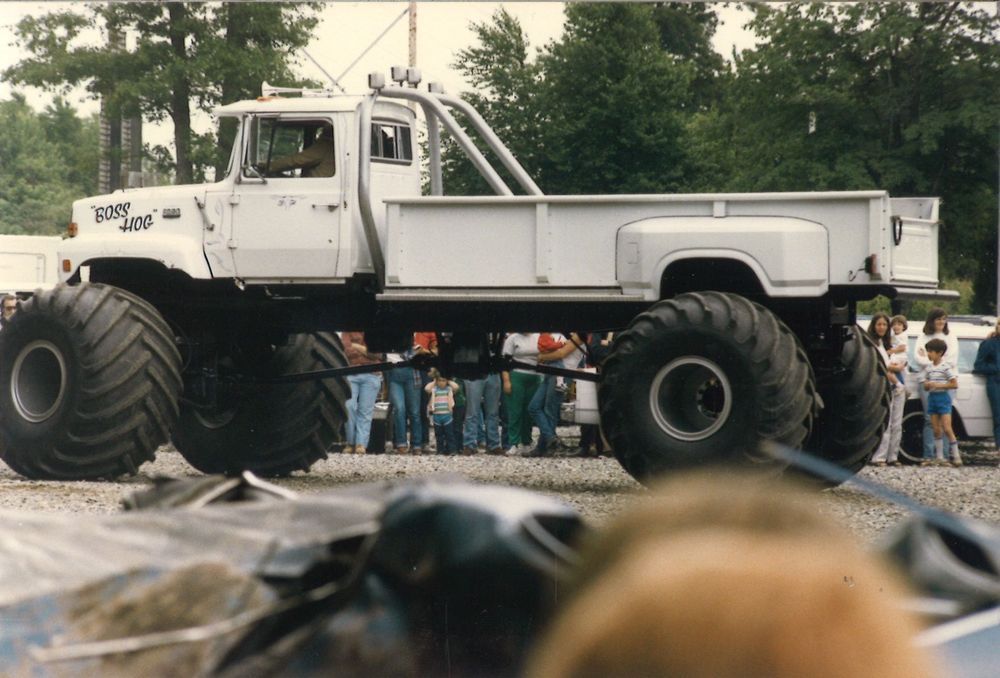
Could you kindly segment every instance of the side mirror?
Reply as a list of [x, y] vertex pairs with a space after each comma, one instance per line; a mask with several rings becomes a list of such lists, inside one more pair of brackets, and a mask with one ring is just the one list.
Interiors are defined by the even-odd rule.
[[242, 168], [242, 176], [249, 177], [255, 179], [259, 179], [261, 183], [266, 184], [267, 180], [265, 176], [260, 171], [259, 167], [250, 163], [245, 163]]

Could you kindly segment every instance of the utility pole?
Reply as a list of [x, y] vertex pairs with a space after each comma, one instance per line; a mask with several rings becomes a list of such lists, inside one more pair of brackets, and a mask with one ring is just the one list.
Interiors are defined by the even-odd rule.
[[[99, 166], [98, 189], [100, 193], [109, 193], [121, 187], [122, 135], [121, 115], [110, 106], [106, 98], [102, 97], [99, 121]], [[111, 49], [125, 49], [125, 36], [122, 31], [109, 29], [108, 38], [108, 44]]]
[[[109, 105], [106, 99], [102, 98], [99, 117], [99, 148], [98, 189], [100, 193], [109, 193], [120, 188], [142, 186], [142, 133], [140, 117], [123, 118], [120, 111]], [[109, 48], [124, 52], [127, 48], [125, 34], [121, 30], [109, 30], [108, 37]]]
[[415, 0], [411, 0], [409, 3], [408, 15], [409, 13], [409, 54], [408, 67], [417, 67], [417, 4]]

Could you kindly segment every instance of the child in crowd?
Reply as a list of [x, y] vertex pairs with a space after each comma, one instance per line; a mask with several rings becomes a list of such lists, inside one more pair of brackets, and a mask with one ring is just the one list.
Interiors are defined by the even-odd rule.
[[[930, 339], [924, 347], [930, 362], [921, 373], [918, 379], [922, 384], [924, 390], [928, 392], [928, 409], [934, 434], [935, 463], [944, 463], [942, 433], [947, 436], [950, 444], [950, 459], [953, 466], [957, 467], [962, 465], [962, 460], [959, 452], [957, 440], [952, 427], [951, 418], [952, 400], [947, 391], [957, 389], [958, 385], [957, 372], [948, 364], [943, 362], [942, 359], [947, 350], [947, 345], [942, 339]], [[921, 465], [930, 465], [933, 461], [925, 460]]]
[[[903, 315], [896, 315], [891, 318], [891, 328], [892, 332], [891, 347], [888, 351], [890, 358], [890, 362], [906, 365], [907, 361], [906, 355], [908, 350], [906, 332], [908, 328], [908, 323], [907, 318]], [[902, 377], [899, 381], [903, 382]]]
[[430, 396], [427, 410], [433, 424], [437, 446], [437, 453], [442, 454], [452, 454], [458, 452], [459, 444], [454, 435], [453, 419], [455, 404], [455, 396], [459, 388], [458, 384], [434, 370], [432, 381], [426, 385], [425, 390]]

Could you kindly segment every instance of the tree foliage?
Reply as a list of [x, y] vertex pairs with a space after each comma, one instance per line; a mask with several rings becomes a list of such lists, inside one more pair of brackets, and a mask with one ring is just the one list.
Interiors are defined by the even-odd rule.
[[[542, 113], [537, 96], [541, 83], [539, 65], [529, 55], [529, 44], [519, 22], [501, 7], [489, 22], [472, 24], [478, 44], [457, 52], [454, 67], [461, 71], [472, 88], [461, 96], [476, 108], [505, 142], [529, 173], [537, 175], [540, 167], [541, 151], [537, 143], [537, 132], [544, 127]], [[442, 174], [448, 192], [454, 194], [486, 194], [490, 192], [488, 186], [449, 138], [443, 134], [444, 150], [442, 161]], [[510, 187], [515, 185], [505, 172], [501, 172]], [[486, 153], [489, 160], [496, 160], [491, 153]], [[496, 168], [499, 163], [491, 162]]]
[[[294, 81], [289, 63], [291, 51], [307, 43], [316, 24], [315, 3], [132, 3], [87, 4], [83, 14], [75, 10], [26, 17], [15, 27], [18, 41], [32, 56], [4, 70], [3, 77], [10, 82], [60, 91], [82, 83], [93, 97], [102, 97], [114, 114], [141, 115], [149, 121], [173, 121], [177, 183], [186, 183], [202, 178], [206, 167], [220, 164], [211, 139], [199, 139], [191, 129], [192, 107], [206, 111], [218, 104], [256, 95], [262, 80]], [[80, 45], [78, 38], [85, 29], [116, 30], [136, 36], [134, 50], [108, 45]], [[219, 143], [225, 145], [232, 136], [232, 129], [222, 128]]]
[[690, 86], [695, 69], [659, 47], [661, 35], [654, 18], [654, 7], [642, 4], [594, 4], [567, 4], [564, 39], [550, 46], [540, 59], [545, 85], [538, 96], [546, 117], [542, 134], [545, 156], [542, 165], [542, 188], [553, 193], [634, 193], [673, 191], [683, 188], [686, 160], [680, 140], [683, 128], [682, 110], [692, 105]]
[[0, 233], [17, 234], [56, 234], [64, 232], [69, 216], [69, 206], [73, 200], [95, 192], [98, 162], [97, 153], [97, 122], [95, 118], [80, 120], [64, 100], [58, 99], [40, 115], [32, 110], [22, 95], [14, 95], [10, 100], [0, 101], [0, 177]]
[[700, 189], [753, 191], [883, 189], [896, 196], [943, 196], [941, 269], [947, 277], [974, 278], [978, 308], [986, 309], [995, 301], [996, 255], [998, 111], [1000, 107], [1000, 51], [997, 18], [974, 6], [957, 3], [818, 3], [787, 5], [777, 9], [757, 4], [751, 26], [764, 43], [755, 50], [743, 52], [719, 107], [690, 121], [691, 143], [700, 162]]
[[[520, 24], [504, 10], [498, 11], [489, 22], [472, 25], [479, 44], [458, 52], [455, 66], [474, 87], [462, 95], [480, 110], [546, 193], [620, 193], [677, 190], [685, 187], [687, 160], [683, 141], [685, 113], [711, 101], [715, 70], [721, 67], [721, 58], [710, 56], [716, 17], [711, 12], [678, 3], [655, 4], [567, 4], [564, 38], [541, 48], [532, 59]], [[448, 191], [489, 192], [470, 165], [461, 161], [457, 149], [450, 146], [445, 153], [445, 182]]]

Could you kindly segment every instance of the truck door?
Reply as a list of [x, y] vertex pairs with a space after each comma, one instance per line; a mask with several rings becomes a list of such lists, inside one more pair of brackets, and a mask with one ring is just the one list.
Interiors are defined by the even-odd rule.
[[341, 179], [344, 168], [340, 167], [337, 154], [338, 141], [333, 119], [324, 117], [255, 117], [247, 119], [245, 155], [232, 201], [230, 241], [237, 276], [247, 281], [256, 280], [304, 282], [335, 277], [343, 197]]

